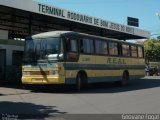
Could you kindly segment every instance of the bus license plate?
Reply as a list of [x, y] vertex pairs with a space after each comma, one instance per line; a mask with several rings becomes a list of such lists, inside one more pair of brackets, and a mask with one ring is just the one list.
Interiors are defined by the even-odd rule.
[[43, 79], [38, 78], [36, 79], [32, 79], [32, 82], [43, 82], [45, 80]]

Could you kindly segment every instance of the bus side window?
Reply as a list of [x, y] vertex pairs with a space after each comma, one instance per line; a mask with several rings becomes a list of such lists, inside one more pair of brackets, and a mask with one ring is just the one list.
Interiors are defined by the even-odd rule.
[[112, 55], [117, 56], [118, 54], [118, 43], [113, 42], [109, 42], [109, 54]]
[[95, 43], [96, 50], [96, 54], [98, 54], [107, 55], [108, 53], [108, 43], [105, 41], [100, 40], [96, 40]]
[[66, 55], [67, 53], [66, 57], [67, 55], [67, 60], [72, 61], [77, 61], [78, 59], [78, 40], [69, 38], [66, 38]]
[[84, 53], [83, 40], [80, 40], [80, 53]]
[[122, 56], [122, 44], [120, 42], [118, 45], [118, 55], [121, 56]]
[[144, 57], [143, 54], [143, 48], [139, 46], [138, 47], [138, 57], [143, 58]]
[[84, 38], [83, 40], [80, 40], [80, 52], [82, 53], [89, 54], [93, 54], [94, 52], [94, 45], [93, 40], [88, 38]]
[[137, 53], [138, 53], [137, 50], [137, 46], [131, 46], [131, 56], [133, 57], [137, 57], [138, 56]]
[[126, 44], [122, 44], [122, 52], [123, 56], [130, 56], [130, 46]]

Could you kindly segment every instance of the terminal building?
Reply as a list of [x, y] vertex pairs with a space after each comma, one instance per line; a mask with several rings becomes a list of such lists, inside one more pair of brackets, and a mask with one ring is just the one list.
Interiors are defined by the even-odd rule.
[[133, 27], [120, 24], [90, 16], [78, 13], [60, 8], [54, 6], [48, 5], [31, 0], [0, 0], [0, 82], [16, 81], [20, 81], [21, 74], [21, 70], [20, 66], [22, 62], [22, 59], [24, 47], [24, 41], [25, 37], [31, 35], [43, 32], [59, 30], [75, 31], [90, 34], [104, 37], [113, 38], [120, 40], [137, 39], [142, 39], [149, 38], [150, 34], [149, 32]]

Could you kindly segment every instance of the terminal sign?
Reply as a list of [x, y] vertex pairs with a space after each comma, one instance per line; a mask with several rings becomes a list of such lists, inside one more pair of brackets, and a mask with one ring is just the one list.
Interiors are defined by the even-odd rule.
[[69, 20], [73, 21], [87, 24], [97, 26], [102, 28], [109, 29], [113, 30], [127, 33], [132, 34], [134, 34], [134, 28], [119, 24], [115, 23], [100, 19], [96, 18], [86, 15], [84, 15], [77, 13], [69, 11], [59, 8], [49, 6], [45, 5], [39, 3], [38, 6], [38, 11], [41, 13], [53, 16], [58, 17]]

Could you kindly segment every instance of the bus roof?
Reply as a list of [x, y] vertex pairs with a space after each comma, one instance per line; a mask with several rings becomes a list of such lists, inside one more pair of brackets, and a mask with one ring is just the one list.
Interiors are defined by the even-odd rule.
[[88, 34], [84, 33], [77, 32], [71, 31], [49, 31], [51, 32], [46, 32], [38, 34], [32, 36], [33, 39], [42, 38], [55, 37], [59, 37], [72, 34], [73, 35], [81, 35], [94, 38], [106, 40], [111, 41], [119, 42], [120, 43], [124, 43], [137, 45], [144, 46], [141, 44], [134, 43], [123, 41], [124, 40], [119, 40], [111, 38], [102, 37]]
[[54, 37], [59, 37], [66, 34], [78, 34], [78, 32], [68, 31], [53, 31], [49, 32], [46, 32], [38, 34], [32, 36], [32, 38], [41, 38]]

